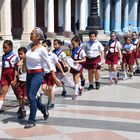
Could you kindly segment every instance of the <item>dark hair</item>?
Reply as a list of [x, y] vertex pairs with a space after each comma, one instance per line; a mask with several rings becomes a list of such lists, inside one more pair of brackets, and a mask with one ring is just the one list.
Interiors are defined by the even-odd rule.
[[22, 51], [23, 52], [26, 54], [27, 50], [25, 47], [20, 47], [18, 50], [18, 52]]
[[124, 39], [125, 41], [130, 38], [131, 40], [131, 36], [129, 35], [125, 36], [124, 35]]
[[117, 33], [115, 31], [111, 31], [110, 35], [115, 34], [116, 37], [117, 35]]
[[12, 48], [13, 48], [13, 44], [11, 40], [6, 40], [2, 43], [5, 44], [6, 44]]
[[94, 31], [89, 31], [89, 35], [90, 37], [93, 33], [96, 37], [98, 33], [98, 31], [92, 30]]
[[58, 39], [55, 39], [54, 42], [56, 42], [60, 45], [62, 46], [62, 41]]
[[44, 44], [45, 44], [49, 47], [53, 46], [52, 45], [51, 40], [49, 39], [45, 40], [41, 43]]
[[135, 31], [133, 31], [132, 34], [134, 33], [137, 34], [137, 32]]
[[78, 36], [74, 36], [71, 40], [71, 41], [78, 42], [80, 46], [80, 44], [80, 40]]

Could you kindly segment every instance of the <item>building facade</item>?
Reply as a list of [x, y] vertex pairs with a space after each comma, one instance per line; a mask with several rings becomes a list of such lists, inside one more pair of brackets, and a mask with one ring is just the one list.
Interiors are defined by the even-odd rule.
[[[88, 26], [87, 20], [90, 13], [90, 6], [91, 0], [0, 0], [0, 36], [4, 39], [18, 39], [27, 40], [29, 39], [29, 35], [32, 29], [37, 26], [42, 28], [46, 32], [48, 36], [53, 37], [57, 34], [61, 35], [61, 34], [67, 37], [71, 36], [73, 33], [77, 33], [77, 28], [82, 31], [86, 30], [87, 24]], [[98, 0], [98, 14], [100, 17], [101, 21], [100, 25], [105, 34], [109, 34], [111, 30], [114, 30], [120, 34], [125, 33], [123, 32], [128, 32], [128, 28], [129, 24], [130, 24], [133, 31], [140, 32], [140, 0]]]

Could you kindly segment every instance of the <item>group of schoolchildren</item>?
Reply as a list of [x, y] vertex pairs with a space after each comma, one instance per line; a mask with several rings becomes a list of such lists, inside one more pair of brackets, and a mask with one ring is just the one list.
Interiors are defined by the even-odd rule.
[[[66, 88], [65, 86], [67, 82], [74, 89], [74, 93], [71, 99], [76, 99], [76, 97], [82, 94], [82, 91], [85, 85], [85, 80], [83, 74], [83, 70], [84, 68], [88, 70], [88, 77], [89, 85], [87, 90], [91, 90], [95, 88], [98, 89], [100, 88], [100, 70], [103, 63], [107, 63], [109, 70], [109, 85], [112, 85], [114, 83], [118, 83], [118, 79], [117, 74], [118, 69], [117, 67], [119, 61], [121, 64], [122, 70], [124, 74], [124, 79], [128, 77], [126, 76], [133, 77], [134, 68], [134, 64], [136, 65], [135, 72], [140, 74], [139, 64], [138, 60], [140, 57], [140, 44], [136, 32], [134, 32], [129, 36], [124, 37], [124, 43], [122, 46], [118, 39], [115, 32], [111, 32], [110, 39], [107, 44], [106, 53], [102, 44], [96, 39], [97, 35], [97, 31], [89, 31], [89, 41], [84, 46], [81, 38], [82, 37], [76, 36], [71, 39], [71, 57], [73, 61], [74, 65], [80, 65], [77, 69], [69, 64], [65, 53], [62, 49], [62, 41], [58, 39], [53, 40], [53, 45], [54, 49], [52, 52], [52, 44], [51, 40], [47, 39], [42, 42], [42, 44], [48, 52], [49, 57], [52, 66], [55, 71], [56, 76], [58, 77], [62, 84], [63, 90], [61, 95], [66, 97]], [[27, 48], [21, 46], [18, 50], [18, 57], [13, 51], [13, 46], [12, 41], [8, 40], [4, 40], [3, 47], [4, 54], [2, 57], [2, 66], [1, 79], [0, 102], [0, 109], [2, 109], [5, 97], [10, 85], [15, 93], [16, 97], [19, 102], [19, 109], [17, 112], [18, 118], [22, 118], [26, 117], [25, 104], [27, 100], [26, 91], [26, 75], [27, 71], [26, 64], [26, 56]], [[47, 108], [50, 109], [54, 108], [55, 104], [55, 90], [56, 84], [49, 69], [48, 70], [47, 65], [45, 62], [43, 68], [44, 74], [44, 79], [41, 86], [42, 91], [48, 96], [48, 101]], [[66, 72], [70, 72], [73, 76], [73, 82], [68, 78]]]

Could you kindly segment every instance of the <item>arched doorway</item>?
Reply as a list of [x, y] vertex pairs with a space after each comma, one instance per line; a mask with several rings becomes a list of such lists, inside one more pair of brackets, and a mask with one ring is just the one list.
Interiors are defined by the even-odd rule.
[[39, 27], [44, 28], [44, 0], [36, 0], [36, 26]]
[[11, 29], [12, 33], [13, 39], [21, 39], [22, 31], [23, 33], [22, 20], [22, 0], [13, 0], [11, 1], [12, 19], [11, 17], [12, 23], [12, 31]]

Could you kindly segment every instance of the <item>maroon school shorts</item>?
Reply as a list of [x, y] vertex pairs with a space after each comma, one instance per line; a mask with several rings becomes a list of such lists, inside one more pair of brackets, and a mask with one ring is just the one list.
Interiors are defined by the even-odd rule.
[[101, 65], [98, 64], [102, 61], [101, 60], [100, 56], [99, 56], [95, 58], [90, 58], [86, 57], [86, 62], [84, 64], [84, 68], [89, 70], [92, 69], [99, 69], [97, 70], [101, 69]]
[[18, 81], [17, 86], [17, 93], [18, 97], [26, 97], [26, 82], [24, 81]]
[[2, 68], [1, 79], [1, 86], [10, 85], [11, 83], [14, 79], [15, 69], [13, 68]]
[[42, 83], [43, 84], [47, 84], [49, 86], [54, 86], [55, 84], [54, 79], [51, 73], [46, 73], [44, 77], [44, 79]]

